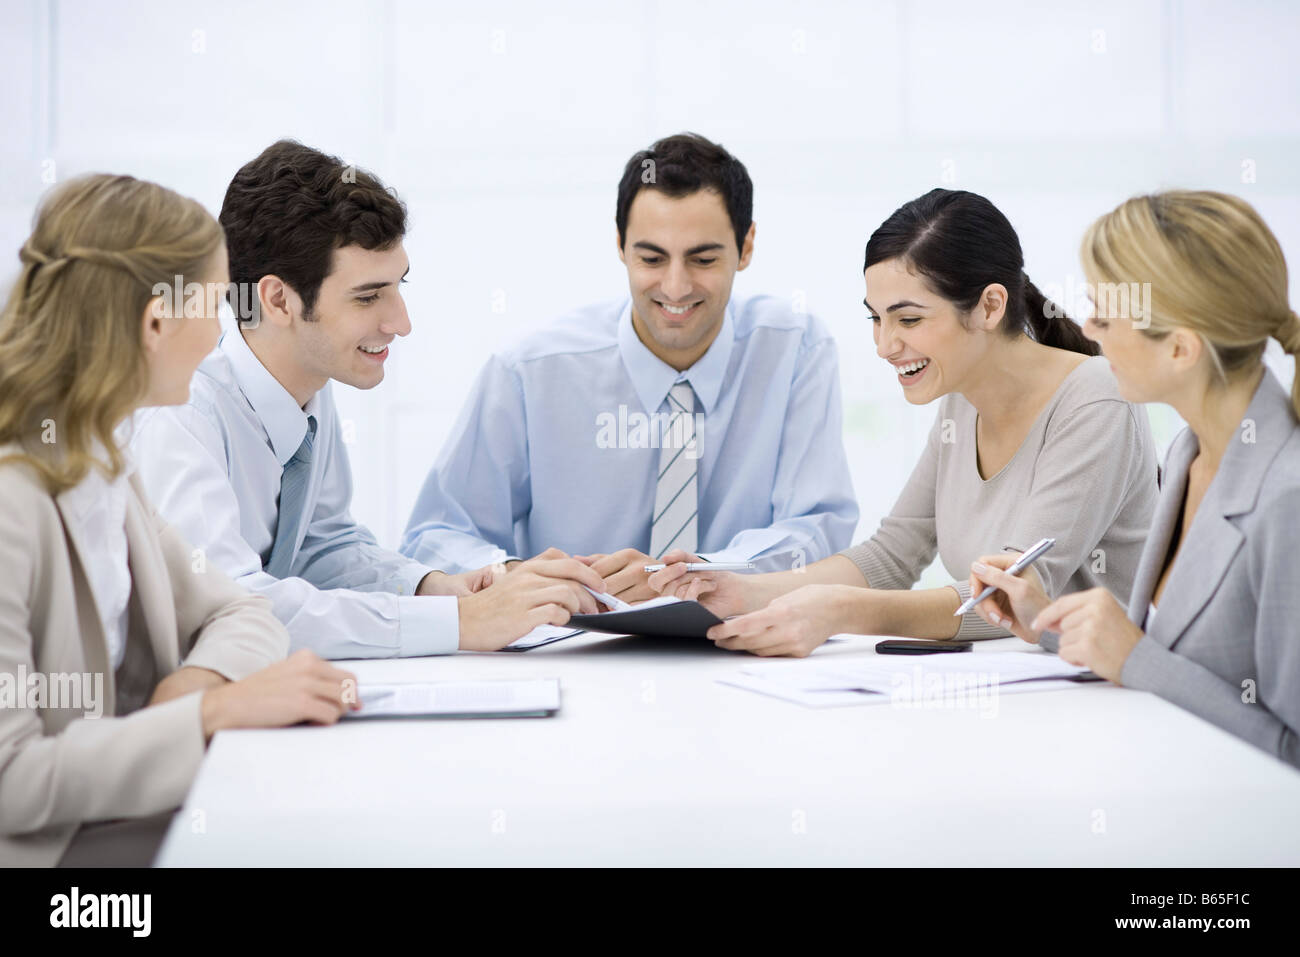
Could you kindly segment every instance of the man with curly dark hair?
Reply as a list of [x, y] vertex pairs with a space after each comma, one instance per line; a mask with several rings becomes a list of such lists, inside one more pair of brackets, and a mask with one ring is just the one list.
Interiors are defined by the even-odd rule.
[[289, 631], [292, 648], [308, 648], [327, 658], [414, 656], [499, 648], [540, 625], [563, 625], [571, 612], [598, 610], [585, 585], [603, 592], [603, 580], [587, 566], [558, 552], [549, 552], [494, 585], [491, 567], [452, 576], [379, 546], [372, 533], [350, 516], [351, 472], [330, 384], [334, 380], [365, 390], [381, 383], [391, 343], [412, 330], [400, 289], [410, 266], [405, 249], [406, 211], [401, 201], [373, 175], [302, 144], [282, 139], [239, 170], [228, 188], [220, 215], [227, 243], [231, 284], [226, 295], [239, 321], [198, 368], [187, 405], [150, 410], [140, 417], [132, 448], [147, 487], [164, 516], [196, 546], [195, 562], [211, 562], [249, 589], [267, 596]]

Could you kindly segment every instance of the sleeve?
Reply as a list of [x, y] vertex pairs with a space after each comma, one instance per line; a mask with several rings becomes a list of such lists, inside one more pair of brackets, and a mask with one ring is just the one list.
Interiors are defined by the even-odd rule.
[[1287, 539], [1300, 512], [1300, 489], [1293, 489], [1273, 502], [1268, 513], [1257, 521], [1245, 548], [1256, 611], [1253, 628], [1225, 636], [1223, 640], [1252, 640], [1257, 671], [1254, 693], [1225, 679], [1201, 665], [1144, 635], [1126, 660], [1120, 675], [1122, 685], [1152, 692], [1300, 769], [1300, 642], [1295, 641], [1295, 623], [1300, 617], [1300, 591], [1297, 587], [1293, 542]]
[[520, 557], [514, 531], [515, 524], [529, 513], [531, 502], [526, 412], [522, 385], [516, 372], [494, 355], [483, 369], [448, 439], [426, 479], [404, 533], [401, 550], [407, 556], [457, 573]]
[[[1055, 537], [1056, 545], [1034, 564], [1049, 597], [1058, 598], [1075, 572], [1094, 560], [1094, 551], [1115, 524], [1138, 482], [1154, 480], [1154, 452], [1144, 438], [1145, 414], [1130, 403], [1116, 399], [1103, 399], [1082, 405], [1049, 427], [1042, 450], [1037, 455], [1029, 497], [1012, 525], [1011, 540], [1023, 547], [1046, 536]], [[1131, 580], [1109, 589], [1123, 605], [1127, 603], [1132, 584]]]
[[937, 551], [936, 513], [935, 509], [941, 423], [945, 417], [945, 406], [941, 406], [929, 433], [926, 446], [893, 508], [870, 539], [841, 553], [855, 563], [872, 589], [910, 589], [932, 561]]
[[[1124, 400], [1108, 398], [1087, 402], [1050, 424], [1036, 460], [1028, 497], [1010, 525], [1009, 539], [1023, 548], [1044, 537], [1056, 538], [1056, 545], [1034, 564], [1049, 598], [1059, 598], [1075, 572], [1094, 560], [1097, 545], [1112, 529], [1137, 482], [1154, 476], [1147, 443], [1143, 441], [1144, 420], [1139, 421], [1139, 409]], [[1009, 632], [988, 623], [973, 610], [965, 612], [957, 638], [1004, 638]], [[970, 581], [954, 581], [952, 585], [964, 602], [971, 596]], [[1122, 605], [1127, 602], [1132, 580], [1111, 591]], [[989, 541], [989, 550], [998, 546]]]
[[[1145, 419], [1133, 405], [1120, 399], [1102, 399], [1083, 404], [1050, 425], [1036, 460], [1029, 494], [1010, 526], [1010, 540], [1022, 548], [1044, 537], [1055, 537], [1056, 545], [1033, 565], [1049, 597], [1058, 598], [1075, 572], [1094, 560], [1094, 550], [1114, 525], [1138, 481], [1150, 481], [1154, 474], [1152, 453], [1144, 438]], [[973, 609], [964, 616], [956, 638], [1004, 637], [1009, 633], [984, 621]], [[964, 603], [971, 594], [968, 580], [950, 583]], [[1132, 581], [1110, 591], [1125, 605]]]
[[[46, 735], [39, 707], [0, 706], [0, 833], [25, 834], [50, 826], [149, 815], [181, 804], [202, 760], [204, 745], [199, 694], [195, 693], [121, 717], [75, 718], [57, 734]], [[18, 676], [38, 674], [32, 631], [34, 617], [33, 596], [48, 542], [62, 541], [62, 528], [50, 502], [33, 495], [12, 498], [0, 507], [0, 649], [0, 701], [12, 694], [24, 696], [13, 705], [26, 704], [26, 687], [19, 687]]]
[[414, 595], [422, 579], [436, 569], [380, 546], [370, 530], [356, 522], [350, 513], [353, 490], [350, 465], [337, 416], [331, 414], [332, 432], [327, 461], [322, 470], [322, 483], [316, 506], [305, 531], [296, 559], [301, 577], [320, 589], [345, 589], [388, 592], [399, 595]]
[[[389, 592], [319, 587], [301, 577], [278, 579], [263, 570], [260, 556], [241, 535], [239, 503], [228, 477], [225, 444], [215, 425], [192, 405], [158, 409], [140, 424], [131, 448], [149, 497], [184, 539], [195, 545], [194, 561], [215, 565], [243, 587], [270, 600], [274, 614], [288, 629], [291, 650], [308, 648], [329, 659], [413, 656], [453, 653], [459, 646], [458, 604], [454, 596], [400, 596]], [[370, 587], [380, 588], [381, 580], [371, 580]]]
[[724, 549], [699, 556], [709, 561], [754, 561], [762, 571], [786, 570], [823, 559], [848, 545], [859, 518], [842, 436], [842, 409], [837, 351], [833, 339], [827, 338], [806, 349], [796, 369], [782, 426], [777, 465], [771, 496], [773, 523], [764, 529], [745, 529], [735, 534]]
[[177, 627], [184, 665], [200, 667], [219, 673], [231, 681], [238, 681], [286, 657], [289, 646], [289, 634], [272, 612], [270, 601], [242, 589], [218, 568], [208, 563], [195, 561], [192, 549], [147, 501], [142, 499], [158, 538], [172, 588]]

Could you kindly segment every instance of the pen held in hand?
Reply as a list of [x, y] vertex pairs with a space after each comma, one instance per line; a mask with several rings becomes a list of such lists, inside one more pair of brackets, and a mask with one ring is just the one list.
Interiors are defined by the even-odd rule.
[[[1057, 543], [1054, 538], [1044, 538], [1032, 546], [1007, 569], [1007, 573], [1014, 576], [1029, 566]], [[989, 585], [982, 592], [967, 599], [954, 613], [954, 617], [961, 617], [998, 590], [995, 586]]]
[[[737, 572], [754, 570], [756, 566], [751, 562], [728, 563], [724, 562], [691, 562], [685, 563], [687, 572], [712, 571], [720, 571]], [[668, 566], [665, 564], [644, 565], [644, 572], [651, 573], [660, 571]]]

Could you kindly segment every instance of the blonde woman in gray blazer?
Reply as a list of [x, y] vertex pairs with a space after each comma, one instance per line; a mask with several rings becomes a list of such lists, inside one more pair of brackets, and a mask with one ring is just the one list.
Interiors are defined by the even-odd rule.
[[[1288, 393], [1261, 361], [1265, 346], [1274, 337], [1291, 357], [1300, 355], [1300, 320], [1287, 302], [1287, 269], [1279, 244], [1251, 206], [1236, 197], [1211, 192], [1172, 192], [1131, 199], [1093, 224], [1083, 242], [1083, 261], [1099, 308], [1084, 330], [1099, 342], [1125, 395], [1134, 401], [1170, 403], [1189, 424], [1168, 450], [1153, 526], [1142, 553], [1127, 610], [1104, 588], [1075, 593], [1049, 603], [1031, 575], [1009, 577], [1006, 556], [985, 556], [972, 566], [972, 587], [992, 584], [1003, 590], [980, 605], [980, 613], [1030, 641], [1054, 636], [1062, 657], [1125, 686], [1151, 691], [1300, 768], [1300, 527], [1300, 374]], [[1149, 302], [1117, 311], [1115, 289], [1142, 290], [1139, 280], [1150, 283]]]
[[193, 370], [217, 340], [216, 296], [188, 311], [157, 296], [155, 285], [201, 279], [201, 289], [223, 289], [226, 255], [219, 226], [197, 202], [129, 177], [93, 176], [67, 182], [48, 196], [20, 253], [23, 268], [0, 316], [0, 865], [147, 864], [162, 835], [167, 811], [181, 804], [212, 736], [218, 729], [335, 721], [344, 708], [341, 691], [349, 676], [306, 652], [285, 662], [289, 638], [264, 599], [249, 595], [199, 555], [158, 517], [120, 451], [116, 429], [139, 406], [184, 402]]

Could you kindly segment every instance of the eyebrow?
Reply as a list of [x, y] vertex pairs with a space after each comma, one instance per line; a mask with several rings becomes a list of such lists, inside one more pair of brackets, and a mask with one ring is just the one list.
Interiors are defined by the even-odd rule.
[[[903, 300], [888, 307], [885, 311], [891, 313], [900, 309], [911, 307], [925, 309], [929, 306], [908, 300]], [[864, 298], [863, 303], [866, 308], [874, 313], [876, 312]]]
[[[698, 245], [687, 250], [686, 255], [691, 256], [706, 252], [717, 250], [725, 248], [724, 244], [716, 242], [709, 242]], [[639, 241], [633, 244], [634, 248], [644, 249], [660, 255], [669, 256], [670, 254], [664, 249], [654, 244], [647, 241]]]
[[[350, 288], [348, 293], [353, 293], [364, 292], [384, 288], [394, 283], [391, 281], [376, 281], [374, 282], [366, 283]], [[401, 279], [404, 279], [409, 274], [410, 268], [408, 264], [407, 270], [403, 274]]]

